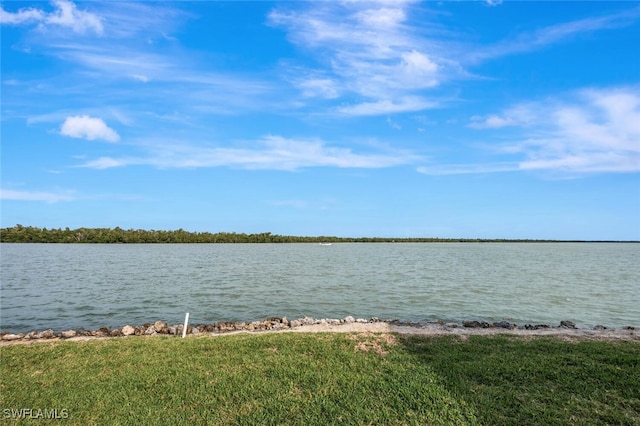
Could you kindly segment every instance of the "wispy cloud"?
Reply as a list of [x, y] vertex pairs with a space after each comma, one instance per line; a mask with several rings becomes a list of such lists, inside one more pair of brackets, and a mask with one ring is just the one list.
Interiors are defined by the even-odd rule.
[[415, 112], [437, 107], [439, 103], [417, 96], [408, 96], [392, 100], [387, 99], [370, 102], [365, 102], [337, 107], [336, 110], [339, 114], [350, 116], [367, 116], [391, 114], [407, 112]]
[[75, 3], [67, 0], [53, 0], [51, 3], [54, 9], [51, 13], [41, 9], [31, 8], [25, 8], [21, 9], [16, 12], [9, 12], [0, 7], [0, 20], [1, 24], [22, 25], [33, 23], [37, 23], [40, 29], [45, 29], [53, 27], [71, 28], [74, 33], [83, 34], [88, 32], [92, 32], [99, 35], [102, 34], [104, 29], [101, 17], [93, 13], [78, 9]]
[[636, 7], [624, 11], [597, 17], [593, 17], [561, 23], [518, 34], [518, 35], [488, 46], [479, 46], [469, 51], [465, 62], [481, 61], [497, 57], [532, 51], [553, 44], [564, 41], [581, 34], [610, 29], [619, 28], [634, 24], [640, 17], [640, 7]]
[[334, 109], [338, 113], [349, 115], [381, 115], [399, 112], [420, 110], [431, 106], [436, 102], [416, 93], [438, 86], [449, 71], [454, 61], [440, 57], [438, 44], [417, 34], [417, 28], [408, 24], [408, 16], [412, 2], [397, 2], [321, 2], [293, 10], [278, 9], [271, 12], [268, 20], [272, 25], [287, 29], [291, 41], [313, 53], [322, 65], [318, 68], [300, 71], [299, 67], [295, 67], [297, 78], [295, 82], [305, 96], [315, 96], [332, 99], [355, 99], [348, 105]]
[[614, 89], [612, 90], [583, 90], [577, 97], [584, 103], [561, 103], [547, 110], [545, 115], [538, 116], [540, 125], [548, 128], [548, 136], [534, 137], [506, 147], [509, 151], [525, 153], [528, 159], [520, 164], [523, 169], [562, 169], [578, 172], [640, 172], [640, 92], [636, 89]]
[[0, 189], [0, 199], [4, 200], [25, 201], [31, 201], [51, 203], [55, 203], [65, 201], [73, 201], [75, 198], [72, 192], [64, 191], [66, 192], [52, 192], [30, 191], [22, 191], [7, 189]]
[[116, 158], [110, 157], [103, 157], [84, 163], [81, 167], [101, 169], [139, 165], [143, 165], [161, 168], [187, 168], [232, 167], [248, 169], [261, 169], [295, 171], [302, 168], [315, 167], [360, 168], [383, 168], [416, 163], [425, 159], [421, 156], [404, 150], [391, 150], [368, 153], [357, 153], [349, 148], [330, 146], [320, 140], [289, 139], [279, 136], [267, 136], [248, 147], [220, 147], [172, 142], [161, 143], [156, 140], [153, 145], [138, 146], [147, 151], [147, 155]]
[[110, 142], [116, 142], [120, 140], [120, 137], [117, 132], [108, 126], [102, 119], [88, 116], [86, 114], [81, 116], [73, 116], [67, 117], [61, 126], [60, 133], [61, 135], [75, 138], [81, 138], [89, 140], [101, 139]]
[[605, 89], [585, 89], [559, 98], [521, 104], [487, 117], [472, 117], [470, 126], [479, 129], [492, 129], [492, 137], [500, 137], [501, 127], [510, 126], [510, 132], [516, 131], [520, 134], [510, 142], [490, 146], [496, 155], [508, 155], [519, 159], [513, 161], [483, 164], [464, 164], [429, 166], [419, 168], [420, 172], [428, 174], [456, 174], [543, 170], [577, 174], [606, 172], [631, 173], [640, 172], [640, 90], [637, 86]]

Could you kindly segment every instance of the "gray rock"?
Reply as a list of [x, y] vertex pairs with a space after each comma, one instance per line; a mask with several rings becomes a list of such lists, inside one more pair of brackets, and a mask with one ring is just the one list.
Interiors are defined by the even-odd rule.
[[458, 328], [459, 326], [459, 324], [451, 322], [452, 323], [447, 323], [444, 325], [448, 328]]
[[353, 316], [348, 316], [344, 318], [344, 322], [347, 323], [351, 323], [355, 322], [355, 320]]
[[64, 338], [71, 338], [76, 336], [77, 334], [78, 333], [74, 330], [69, 330], [61, 332], [61, 337]]
[[191, 334], [197, 335], [202, 333], [201, 332], [197, 327], [193, 327], [191, 330]]
[[517, 325], [508, 321], [498, 321], [500, 322], [495, 322], [491, 325], [493, 325], [493, 327], [509, 329], [513, 329], [517, 327]]
[[371, 317], [370, 322], [375, 323], [379, 322], [379, 318], [377, 317]]
[[293, 328], [300, 327], [302, 324], [300, 320], [293, 320], [291, 321], [290, 322], [290, 327]]
[[478, 321], [474, 320], [472, 321], [463, 321], [463, 326], [469, 328], [489, 328], [490, 326], [487, 322], [483, 321]]
[[154, 326], [153, 325], [149, 325], [144, 332], [145, 335], [153, 335], [157, 334], [157, 333]]
[[135, 328], [129, 325], [125, 325], [121, 330], [121, 332], [123, 336], [127, 336], [134, 335], [135, 333]]
[[577, 328], [574, 322], [566, 320], [562, 320], [560, 324], [560, 327], [566, 328], [575, 329]]
[[362, 318], [359, 318], [354, 321], [357, 323], [368, 323], [368, 321], [367, 320]]
[[55, 334], [53, 330], [52, 329], [48, 329], [38, 333], [41, 339], [50, 339], [55, 337]]
[[315, 324], [315, 319], [314, 319], [310, 317], [305, 316], [304, 318], [300, 319], [301, 324], [304, 325], [311, 325]]
[[10, 333], [2, 336], [2, 340], [7, 341], [12, 341], [22, 339], [24, 336], [24, 334], [16, 334]]
[[597, 325], [592, 329], [596, 330], [600, 330], [598, 331], [605, 330], [608, 328], [603, 325]]
[[530, 324], [527, 324], [523, 327], [527, 330], [534, 330], [545, 329], [549, 328], [549, 325], [547, 324], [538, 324], [534, 325]]
[[168, 333], [168, 326], [166, 322], [162, 321], [156, 321], [154, 324], [154, 328], [157, 333], [161, 333], [166, 334]]
[[35, 339], [39, 339], [39, 333], [36, 331], [32, 331], [28, 333], [24, 336], [24, 339], [28, 340]]

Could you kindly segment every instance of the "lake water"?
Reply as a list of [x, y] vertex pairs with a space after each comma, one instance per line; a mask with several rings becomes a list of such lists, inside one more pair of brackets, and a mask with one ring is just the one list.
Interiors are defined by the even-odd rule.
[[601, 324], [612, 327], [640, 326], [640, 244], [628, 243], [342, 243], [329, 246], [313, 244], [211, 244], [123, 245], [0, 244], [1, 272], [0, 329], [17, 332], [47, 329], [118, 327], [127, 324], [137, 325], [161, 319], [173, 324], [183, 322], [185, 312], [189, 312], [192, 324], [231, 320], [254, 321], [274, 316], [328, 318], [356, 317], [421, 321], [441, 320], [460, 322], [467, 319], [557, 324], [562, 320], [573, 320], [580, 328]]

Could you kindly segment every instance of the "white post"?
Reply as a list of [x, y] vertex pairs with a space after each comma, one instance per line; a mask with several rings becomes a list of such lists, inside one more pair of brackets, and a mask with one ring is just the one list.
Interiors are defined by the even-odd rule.
[[186, 338], [185, 337], [187, 333], [187, 330], [189, 315], [188, 311], [185, 316], [184, 325], [183, 327], [182, 338]]

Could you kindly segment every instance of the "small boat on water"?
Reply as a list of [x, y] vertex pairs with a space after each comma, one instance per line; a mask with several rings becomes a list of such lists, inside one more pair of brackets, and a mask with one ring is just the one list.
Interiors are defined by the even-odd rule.
[[320, 242], [319, 245], [322, 246], [331, 246], [332, 244], [333, 243], [325, 242]]

